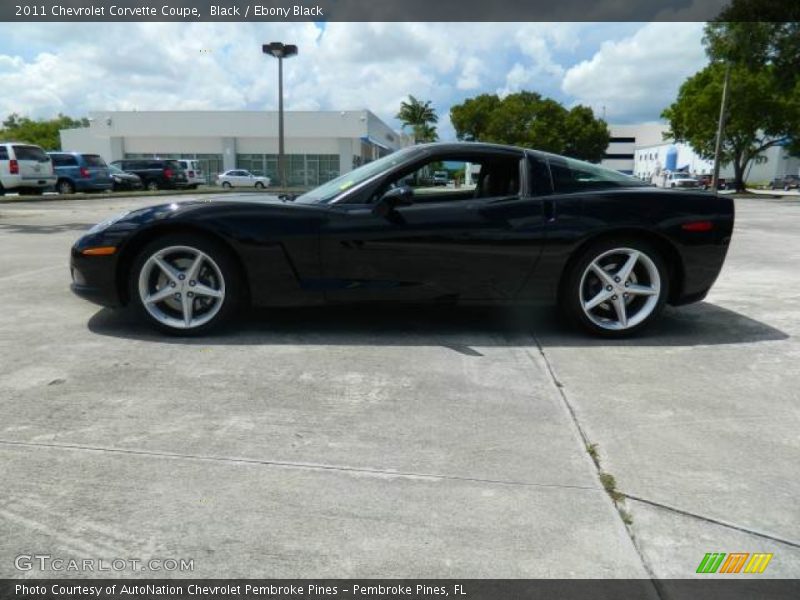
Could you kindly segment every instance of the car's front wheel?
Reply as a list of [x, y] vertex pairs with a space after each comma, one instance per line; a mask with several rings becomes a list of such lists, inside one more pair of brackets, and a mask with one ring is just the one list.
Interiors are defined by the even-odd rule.
[[668, 296], [669, 280], [667, 268], [662, 256], [652, 245], [640, 240], [606, 240], [590, 246], [573, 262], [566, 276], [561, 299], [563, 309], [573, 321], [594, 334], [609, 337], [621, 337], [635, 333], [650, 324], [661, 312]]
[[168, 235], [157, 239], [146, 246], [137, 256], [130, 273], [130, 295], [136, 308], [145, 319], [160, 330], [179, 335], [195, 335], [204, 333], [228, 320], [235, 312], [241, 300], [242, 285], [237, 264], [227, 249], [213, 241], [201, 236], [187, 234], [183, 235]]
[[256, 182], [255, 184], [255, 188], [261, 190], [263, 190], [265, 186], [264, 185], [262, 182]]
[[232, 186], [230, 182], [225, 181], [225, 182], [222, 183], [222, 187], [225, 189], [231, 189]]

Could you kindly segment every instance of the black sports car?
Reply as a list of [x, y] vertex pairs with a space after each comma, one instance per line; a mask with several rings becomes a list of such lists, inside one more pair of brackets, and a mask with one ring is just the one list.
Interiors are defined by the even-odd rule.
[[[201, 333], [227, 319], [245, 304], [263, 306], [386, 301], [404, 302], [523, 303], [557, 302], [570, 318], [596, 334], [611, 336], [630, 334], [652, 322], [666, 303], [677, 305], [702, 300], [722, 267], [734, 225], [733, 200], [700, 190], [658, 190], [630, 177], [584, 162], [532, 150], [477, 143], [444, 143], [412, 146], [362, 166], [292, 200], [265, 195], [231, 195], [137, 209], [97, 225], [77, 241], [71, 251], [72, 289], [79, 295], [107, 306], [130, 305], [152, 324], [171, 333]], [[443, 166], [459, 175], [446, 187], [431, 186], [431, 174]]]

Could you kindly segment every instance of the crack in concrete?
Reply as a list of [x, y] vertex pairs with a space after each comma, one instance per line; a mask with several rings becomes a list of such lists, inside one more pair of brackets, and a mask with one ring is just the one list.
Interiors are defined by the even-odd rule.
[[531, 482], [508, 480], [498, 480], [452, 475], [394, 471], [364, 467], [355, 467], [317, 463], [313, 463], [200, 455], [133, 449], [115, 448], [70, 444], [0, 440], [0, 445], [30, 447], [123, 454], [164, 458], [258, 465], [309, 470], [348, 472], [384, 477], [399, 477], [413, 479], [446, 480], [520, 487], [534, 487], [564, 489], [571, 489], [594, 492], [601, 491], [589, 486]]
[[665, 504], [643, 498], [623, 492], [618, 492], [626, 498], [640, 503], [649, 505], [660, 509], [724, 527], [773, 541], [796, 548], [800, 548], [800, 542], [793, 541], [778, 537], [774, 535], [761, 532], [742, 526], [701, 515]]
[[[545, 352], [544, 348], [536, 334], [531, 331], [531, 336], [545, 365], [548, 374], [570, 416], [572, 423], [576, 428], [584, 445], [584, 451], [588, 453], [588, 449], [593, 445], [577, 416], [575, 410], [565, 392], [564, 385], [558, 378], [552, 365]], [[664, 591], [657, 582], [657, 577], [647, 561], [632, 532], [627, 524], [619, 506], [613, 500], [610, 495], [606, 494], [612, 502], [617, 513], [640, 561], [653, 583], [654, 589], [659, 598], [664, 599]], [[599, 483], [603, 486], [600, 477], [603, 472], [600, 468], [598, 462], [591, 457]]]

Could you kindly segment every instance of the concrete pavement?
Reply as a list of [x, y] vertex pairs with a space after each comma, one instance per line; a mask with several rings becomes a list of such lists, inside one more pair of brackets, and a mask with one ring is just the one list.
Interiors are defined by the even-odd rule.
[[[271, 577], [690, 577], [706, 551], [771, 551], [776, 554], [765, 576], [798, 576], [798, 383], [792, 359], [797, 357], [799, 279], [792, 277], [799, 250], [800, 201], [739, 201], [737, 229], [727, 266], [708, 302], [670, 311], [663, 323], [642, 338], [603, 343], [557, 327], [546, 309], [534, 315], [489, 310], [289, 310], [255, 314], [249, 323], [218, 336], [193, 341], [161, 337], [122, 316], [70, 296], [66, 264], [70, 243], [89, 225], [131, 205], [159, 201], [115, 199], [0, 204], [0, 463], [5, 484], [0, 492], [0, 577], [67, 575], [14, 569], [14, 556], [35, 552], [74, 558], [194, 558], [193, 572], [118, 572], [120, 576]], [[603, 469], [614, 475], [634, 522], [627, 528], [601, 483], [578, 430], [597, 446]]]

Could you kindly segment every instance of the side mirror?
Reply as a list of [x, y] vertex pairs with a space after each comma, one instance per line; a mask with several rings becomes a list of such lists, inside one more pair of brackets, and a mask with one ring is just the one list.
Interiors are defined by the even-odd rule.
[[387, 191], [376, 204], [373, 209], [373, 213], [379, 216], [383, 217], [387, 216], [398, 207], [412, 205], [414, 194], [412, 188], [405, 186], [398, 186]]

